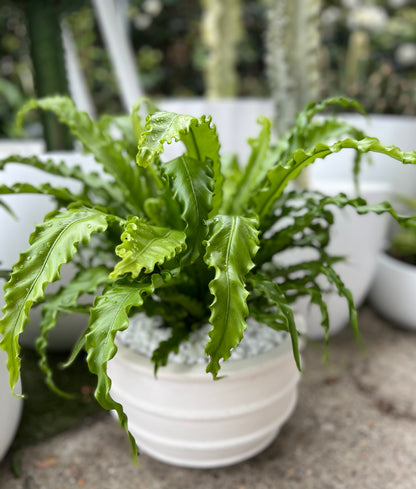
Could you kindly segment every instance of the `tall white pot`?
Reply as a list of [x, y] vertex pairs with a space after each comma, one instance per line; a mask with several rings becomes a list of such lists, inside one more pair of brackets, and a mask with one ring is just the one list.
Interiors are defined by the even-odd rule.
[[135, 437], [140, 450], [161, 461], [178, 466], [208, 468], [230, 465], [254, 456], [270, 444], [294, 409], [296, 403], [299, 374], [294, 361], [289, 336], [280, 346], [264, 354], [244, 360], [228, 361], [222, 367], [221, 374], [226, 376], [215, 382], [205, 371], [205, 365], [195, 365], [189, 366], [171, 363], [159, 370], [158, 377], [154, 378], [154, 368], [149, 359], [121, 345], [116, 356], [108, 364], [108, 372], [112, 381], [111, 394], [114, 399], [121, 403], [128, 417], [130, 430]]

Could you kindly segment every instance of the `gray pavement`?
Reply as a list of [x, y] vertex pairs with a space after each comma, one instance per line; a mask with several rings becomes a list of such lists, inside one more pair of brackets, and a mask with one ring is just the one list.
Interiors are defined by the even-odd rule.
[[311, 342], [304, 351], [304, 371], [297, 408], [272, 445], [253, 459], [231, 467], [214, 470], [192, 470], [168, 466], [142, 455], [138, 467], [132, 464], [126, 435], [109, 415], [98, 414], [87, 418], [81, 426], [57, 435], [36, 445], [23, 447], [20, 460], [21, 474], [18, 479], [12, 474], [9, 458], [0, 463], [0, 489], [66, 489], [83, 487], [90, 489], [387, 489], [416, 489], [416, 334], [393, 328], [366, 306], [360, 313], [360, 327], [366, 347], [365, 351], [358, 349], [351, 331], [347, 328], [330, 341], [330, 362], [323, 365], [323, 345]]

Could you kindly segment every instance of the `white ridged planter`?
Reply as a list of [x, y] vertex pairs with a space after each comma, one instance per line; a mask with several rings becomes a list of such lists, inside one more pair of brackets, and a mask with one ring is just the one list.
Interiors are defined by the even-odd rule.
[[108, 372], [112, 381], [111, 396], [121, 403], [128, 417], [130, 430], [135, 438], [140, 450], [161, 461], [178, 466], [201, 468], [210, 468], [231, 465], [249, 458], [260, 452], [272, 442], [294, 409], [297, 399], [297, 389], [300, 376], [293, 358], [291, 343], [289, 335], [280, 346], [266, 353], [245, 360], [229, 361], [223, 365], [221, 372], [225, 377], [215, 382], [207, 372], [203, 364], [188, 366], [171, 363], [159, 370], [157, 380], [154, 376], [153, 365], [148, 358], [120, 345], [118, 352], [108, 366]]
[[[0, 350], [0, 401], [1, 405], [0, 414], [0, 461], [3, 459], [13, 440], [18, 427], [21, 415], [23, 403], [23, 399], [14, 395], [11, 391], [9, 383], [9, 375], [6, 367], [7, 355], [3, 350]], [[16, 388], [16, 393], [21, 393], [21, 390], [20, 379]]]
[[384, 253], [379, 253], [377, 261], [377, 272], [370, 293], [370, 301], [374, 308], [383, 316], [396, 325], [416, 332], [416, 303], [415, 299], [416, 281], [416, 266], [407, 264]]

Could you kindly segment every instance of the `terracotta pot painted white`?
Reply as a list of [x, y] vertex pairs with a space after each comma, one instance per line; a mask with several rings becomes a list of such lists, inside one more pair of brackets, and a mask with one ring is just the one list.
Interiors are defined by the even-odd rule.
[[[7, 356], [5, 352], [0, 349], [0, 402], [1, 406], [0, 413], [0, 461], [2, 460], [14, 439], [20, 420], [23, 404], [23, 399], [14, 395], [11, 391], [9, 383], [9, 375], [6, 366]], [[15, 392], [21, 394], [21, 390], [20, 379]]]
[[[29, 238], [38, 223], [42, 222], [45, 215], [55, 208], [52, 199], [46, 195], [8, 195], [1, 198], [13, 209], [17, 216], [17, 220], [10, 216], [4, 209], [0, 207], [0, 224], [2, 231], [0, 235], [0, 268], [8, 270], [17, 262], [20, 252], [27, 249], [29, 245]], [[64, 186], [75, 192], [81, 190], [81, 184], [75, 181], [47, 174], [37, 169], [11, 163], [10, 162], [2, 173], [2, 182], [9, 185], [19, 182], [29, 182], [34, 185], [45, 183]], [[59, 323], [60, 327], [50, 333], [49, 340], [50, 350], [66, 350], [71, 348], [87, 325], [87, 315], [73, 315], [61, 316]], [[97, 167], [92, 157], [73, 152], [42, 153], [41, 158], [51, 158], [57, 161], [64, 160], [69, 166], [78, 164], [82, 166], [85, 171], [96, 171]], [[39, 324], [41, 317], [40, 308], [34, 308], [31, 312], [31, 319], [24, 332], [21, 336], [21, 344], [26, 347], [33, 347], [35, 338], [39, 335]], [[61, 280], [47, 287], [46, 292], [50, 293], [59, 288], [63, 283], [67, 283], [73, 277], [75, 269], [70, 263], [61, 268]], [[30, 151], [23, 147], [22, 154], [29, 155]], [[1, 287], [0, 292], [0, 300], [3, 300], [3, 292]], [[19, 153], [19, 147], [12, 152]], [[32, 149], [37, 149], [35, 144]]]
[[111, 396], [122, 404], [129, 420], [129, 427], [137, 442], [140, 450], [161, 461], [178, 466], [208, 468], [230, 465], [250, 458], [264, 449], [274, 440], [282, 425], [293, 411], [297, 400], [297, 389], [300, 376], [294, 361], [289, 336], [280, 346], [266, 353], [249, 359], [225, 362], [221, 372], [225, 377], [215, 382], [205, 371], [205, 365], [188, 366], [170, 363], [159, 370], [156, 380], [153, 367], [149, 359], [121, 345], [117, 354], [109, 363], [108, 372], [112, 381]]
[[394, 258], [383, 252], [378, 255], [377, 260], [377, 271], [371, 289], [369, 297], [371, 303], [376, 310], [393, 324], [411, 330], [416, 331], [416, 303], [415, 299], [416, 283], [416, 266], [408, 264]]
[[[385, 246], [388, 224], [388, 216], [366, 215], [360, 216], [351, 208], [340, 209], [332, 207], [335, 220], [331, 233], [331, 241], [328, 247], [328, 252], [333, 255], [346, 257], [345, 261], [335, 264], [334, 268], [340, 276], [346, 286], [351, 290], [356, 306], [360, 307], [367, 295], [376, 270], [378, 254]], [[335, 293], [325, 295], [330, 321], [330, 335], [336, 334], [349, 323], [349, 315], [347, 303], [344, 298], [340, 297]], [[307, 336], [312, 339], [322, 339], [325, 335], [321, 323], [321, 314], [319, 308], [314, 305], [309, 305], [309, 301], [301, 300], [298, 304], [300, 313], [307, 319]], [[361, 186], [361, 195], [370, 203], [377, 203], [389, 197], [389, 188], [387, 184], [363, 182]], [[352, 198], [354, 194], [353, 186], [345, 182], [327, 181], [312, 182], [312, 187], [329, 195], [344, 192]]]

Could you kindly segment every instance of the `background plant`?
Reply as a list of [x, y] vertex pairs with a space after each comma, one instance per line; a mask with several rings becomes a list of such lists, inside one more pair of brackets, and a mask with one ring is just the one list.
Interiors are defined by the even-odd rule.
[[326, 82], [323, 86], [324, 95], [338, 91], [347, 94], [359, 100], [368, 112], [415, 115], [416, 111], [416, 33], [414, 27], [416, 20], [416, 7], [413, 1], [381, 1], [367, 0], [363, 2], [337, 1], [326, 1], [322, 13], [322, 29], [325, 64], [322, 72]]
[[[327, 97], [344, 93], [357, 98], [367, 111], [379, 113], [415, 114], [415, 72], [414, 55], [416, 42], [414, 27], [416, 7], [411, 1], [389, 2], [385, 0], [348, 1], [322, 0], [320, 27], [323, 43], [320, 93]], [[206, 91], [203, 74], [207, 59], [200, 34], [202, 3], [186, 0], [130, 0], [130, 33], [145, 90], [150, 96], [201, 95]], [[118, 113], [121, 107], [115, 82], [90, 3], [86, 0], [80, 0], [77, 4], [80, 8], [69, 16], [83, 67], [98, 113]], [[237, 95], [266, 96], [270, 93], [264, 61], [264, 34], [268, 1], [244, 0], [241, 4], [242, 22], [244, 34], [238, 46], [236, 67], [238, 75]], [[26, 99], [34, 95], [33, 79], [24, 17], [16, 2], [6, 1], [0, 7], [0, 24], [2, 31], [0, 42], [0, 76], [13, 83]], [[12, 110], [8, 110], [4, 116], [8, 122], [0, 122], [0, 127], [10, 127]], [[369, 7], [374, 16], [365, 15]]]

